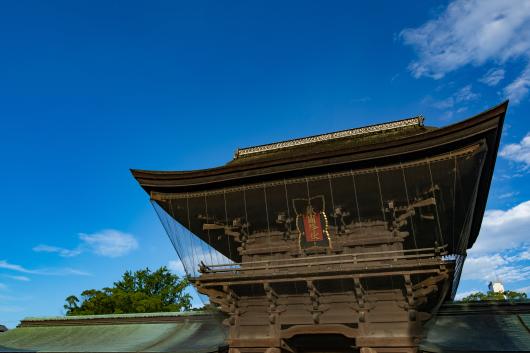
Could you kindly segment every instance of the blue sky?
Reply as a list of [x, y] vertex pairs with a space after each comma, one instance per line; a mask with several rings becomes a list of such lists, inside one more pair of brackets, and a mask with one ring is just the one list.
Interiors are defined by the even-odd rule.
[[481, 236], [467, 261], [459, 294], [485, 289], [489, 279], [500, 278], [508, 289], [530, 291], [530, 251], [527, 230], [530, 226], [530, 120], [530, 1], [452, 1], [405, 2], [295, 1], [209, 1], [191, 2], [161, 1], [140, 2], [130, 1], [13, 1], [0, 4], [0, 181], [4, 191], [0, 206], [0, 322], [13, 328], [24, 316], [61, 315], [65, 296], [110, 285], [126, 270], [175, 264], [176, 255], [145, 194], [131, 177], [128, 169], [185, 170], [217, 166], [228, 161], [236, 148], [392, 120], [423, 114], [428, 125], [445, 126], [511, 98], [511, 102]]

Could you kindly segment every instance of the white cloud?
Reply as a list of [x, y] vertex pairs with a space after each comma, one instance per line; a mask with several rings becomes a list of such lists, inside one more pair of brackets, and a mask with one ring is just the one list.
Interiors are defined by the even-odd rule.
[[472, 290], [464, 292], [458, 292], [455, 296], [455, 300], [460, 300], [465, 297], [472, 294], [473, 294], [481, 291], [477, 290], [473, 289], [475, 290]]
[[69, 249], [41, 244], [41, 245], [36, 246], [32, 249], [36, 252], [40, 252], [57, 253], [62, 257], [73, 257], [78, 255], [82, 253], [82, 251], [80, 248], [74, 249]]
[[530, 286], [526, 286], [526, 287], [519, 288], [514, 291], [519, 292], [528, 293], [526, 294], [530, 295]]
[[19, 281], [23, 281], [25, 282], [30, 281], [30, 278], [26, 277], [27, 276], [13, 275], [3, 275], [3, 277], [4, 277]]
[[505, 74], [505, 70], [501, 68], [493, 68], [489, 70], [488, 70], [485, 75], [478, 80], [480, 82], [485, 84], [489, 86], [493, 86], [497, 85], [500, 81], [504, 79]]
[[[33, 269], [35, 270], [28, 269], [20, 265], [10, 263], [4, 260], [0, 260], [0, 269], [5, 269], [18, 272], [29, 274], [44, 275], [55, 276], [78, 275], [87, 276], [92, 274], [87, 272], [75, 269], [69, 268], [51, 268]], [[25, 276], [17, 276], [20, 278]]]
[[496, 280], [500, 280], [502, 282], [515, 282], [530, 279], [530, 266], [513, 261], [513, 258], [505, 257], [498, 253], [492, 255], [474, 256], [470, 256], [466, 259], [462, 275], [462, 280], [479, 280], [487, 282]]
[[490, 60], [502, 63], [509, 59], [527, 55], [530, 50], [530, 2], [518, 0], [455, 0], [436, 18], [425, 23], [417, 28], [407, 28], [399, 34], [405, 44], [412, 46], [417, 51], [418, 59], [410, 64], [409, 68], [414, 76], [418, 78], [424, 76], [439, 79], [448, 73], [469, 64], [476, 65], [481, 65]]
[[500, 156], [512, 161], [519, 162], [524, 164], [526, 168], [530, 167], [530, 134], [528, 134], [518, 143], [509, 144], [503, 147], [499, 153]]
[[455, 93], [455, 102], [458, 103], [471, 101], [477, 99], [480, 95], [472, 91], [472, 85], [468, 84]]
[[0, 268], [4, 269], [11, 270], [24, 273], [34, 273], [33, 271], [25, 268], [19, 265], [15, 264], [8, 263], [8, 262], [4, 260], [0, 260]]
[[116, 230], [108, 229], [92, 234], [80, 234], [80, 239], [89, 247], [91, 251], [99, 255], [109, 257], [117, 257], [125, 255], [138, 248], [138, 243], [133, 235]]
[[507, 210], [490, 210], [485, 213], [480, 234], [477, 241], [470, 251], [470, 254], [485, 254], [493, 251], [500, 252], [504, 250], [515, 249], [520, 248], [530, 243], [530, 239], [528, 236], [528, 230], [530, 227], [530, 201], [525, 201]]
[[17, 306], [4, 305], [0, 306], [0, 313], [13, 313], [20, 312], [24, 311], [24, 308]]
[[170, 271], [180, 276], [186, 275], [185, 274], [185, 270], [182, 261], [178, 260], [173, 260], [169, 261], [167, 266]]
[[530, 226], [530, 200], [519, 204], [507, 210], [490, 210], [485, 213], [480, 234], [477, 241], [469, 252], [463, 268], [462, 280], [478, 280], [486, 282], [496, 280], [506, 283], [530, 280], [530, 239], [527, 231]]
[[77, 256], [85, 252], [92, 252], [99, 255], [109, 257], [117, 257], [125, 255], [138, 248], [138, 243], [136, 239], [133, 235], [112, 229], [107, 229], [91, 234], [87, 234], [83, 233], [79, 234], [81, 242], [76, 248], [70, 249], [42, 244], [34, 247], [33, 250], [37, 252], [57, 253], [60, 257], [72, 257]]
[[[457, 91], [449, 97], [441, 100], [437, 100], [429, 96], [423, 99], [423, 104], [433, 107], [437, 109], [442, 110], [450, 109], [454, 107], [458, 104], [475, 100], [481, 96], [477, 93], [473, 92], [471, 84], [468, 84]], [[453, 115], [453, 111], [447, 111], [445, 118], [451, 118]], [[457, 113], [461, 113], [467, 110], [466, 106], [461, 108], [457, 109]]]
[[508, 193], [504, 193], [496, 197], [499, 199], [502, 199], [511, 198], [516, 196], [519, 195], [519, 192], [506, 192]]
[[34, 273], [36, 274], [52, 276], [67, 276], [71, 275], [82, 276], [91, 276], [92, 274], [88, 272], [71, 268], [50, 268], [48, 269], [43, 269], [35, 270]]
[[[479, 81], [490, 86], [495, 86], [505, 77], [504, 69], [498, 67], [510, 60], [522, 60], [528, 63], [530, 59], [530, 0], [453, 0], [438, 17], [428, 21], [417, 28], [408, 28], [401, 31], [400, 36], [404, 43], [414, 48], [417, 54], [417, 59], [409, 64], [409, 69], [415, 78], [428, 77], [435, 79], [441, 79], [448, 73], [468, 65], [479, 66], [489, 63], [494, 63], [497, 67], [490, 69]], [[520, 103], [530, 90], [530, 63], [517, 77], [503, 89], [503, 94], [515, 104]]]
[[530, 63], [517, 78], [507, 86], [503, 90], [504, 95], [510, 99], [514, 103], [520, 103], [527, 94], [530, 88]]

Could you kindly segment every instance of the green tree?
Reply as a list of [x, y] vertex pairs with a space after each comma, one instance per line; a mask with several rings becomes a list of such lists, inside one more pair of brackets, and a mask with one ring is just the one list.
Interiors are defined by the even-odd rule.
[[527, 299], [527, 294], [525, 293], [513, 291], [505, 291], [501, 293], [499, 292], [488, 291], [486, 294], [479, 292], [473, 293], [461, 299], [462, 302], [466, 302], [489, 301], [505, 301], [503, 300], [512, 301], [523, 300]]
[[67, 315], [87, 315], [154, 312], [187, 311], [191, 309], [191, 296], [183, 291], [189, 284], [188, 279], [181, 279], [176, 275], [172, 274], [166, 267], [162, 267], [154, 272], [147, 268], [134, 272], [128, 271], [124, 273], [121, 280], [114, 283], [113, 287], [106, 287], [100, 290], [92, 289], [86, 290], [81, 293], [81, 300], [73, 295], [67, 297], [64, 307]]

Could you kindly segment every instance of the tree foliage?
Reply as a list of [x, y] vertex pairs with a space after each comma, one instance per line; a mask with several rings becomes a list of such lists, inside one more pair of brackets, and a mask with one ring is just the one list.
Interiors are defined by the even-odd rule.
[[148, 268], [142, 269], [135, 272], [128, 271], [124, 273], [121, 280], [114, 283], [114, 287], [99, 290], [93, 289], [86, 290], [81, 293], [81, 300], [73, 295], [67, 297], [64, 307], [67, 315], [87, 315], [110, 314], [187, 311], [191, 309], [191, 296], [183, 291], [189, 284], [188, 279], [181, 279], [172, 273], [164, 266], [153, 272]]
[[477, 292], [469, 295], [461, 299], [462, 302], [466, 302], [489, 301], [502, 301], [506, 300], [511, 301], [523, 300], [527, 299], [527, 294], [522, 292], [510, 291], [498, 292], [488, 291], [487, 293]]

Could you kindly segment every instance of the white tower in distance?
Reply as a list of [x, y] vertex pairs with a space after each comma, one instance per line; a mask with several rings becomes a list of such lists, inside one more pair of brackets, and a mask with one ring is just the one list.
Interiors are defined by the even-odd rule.
[[488, 288], [489, 290], [495, 293], [504, 293], [505, 290], [503, 284], [499, 281], [497, 279], [497, 281], [489, 283]]

